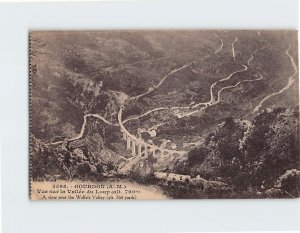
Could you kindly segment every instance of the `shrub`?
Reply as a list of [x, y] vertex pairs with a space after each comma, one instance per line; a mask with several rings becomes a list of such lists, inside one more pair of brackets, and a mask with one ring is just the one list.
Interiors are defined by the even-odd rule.
[[208, 154], [208, 150], [206, 148], [202, 147], [196, 148], [198, 147], [194, 148], [188, 153], [188, 157], [187, 162], [190, 167], [195, 165], [203, 163], [204, 159], [205, 159], [207, 154]]

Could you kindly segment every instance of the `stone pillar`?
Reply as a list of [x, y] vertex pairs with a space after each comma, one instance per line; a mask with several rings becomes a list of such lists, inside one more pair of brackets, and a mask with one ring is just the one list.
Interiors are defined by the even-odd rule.
[[132, 148], [131, 146], [132, 152], [132, 156], [134, 156], [135, 158], [136, 154], [136, 148], [135, 141], [132, 141]]
[[141, 156], [141, 146], [142, 145], [138, 144], [138, 156]]
[[139, 127], [137, 130], [137, 137], [140, 138], [141, 138], [141, 129]]
[[130, 137], [127, 137], [127, 149], [130, 149]]
[[148, 147], [149, 146], [145, 145], [144, 154], [147, 159], [148, 156]]

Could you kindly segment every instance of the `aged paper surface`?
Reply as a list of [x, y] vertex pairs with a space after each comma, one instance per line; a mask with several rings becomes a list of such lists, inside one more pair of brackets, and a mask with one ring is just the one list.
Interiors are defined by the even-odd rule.
[[163, 195], [157, 187], [139, 185], [132, 182], [108, 180], [100, 183], [84, 181], [68, 181], [48, 182], [38, 181], [32, 182], [31, 187], [32, 188], [31, 197], [34, 200], [46, 199], [49, 200], [132, 200], [155, 199], [153, 200], [167, 199], [167, 196]]
[[141, 31], [36, 31], [30, 33], [30, 199], [35, 200], [125, 200], [231, 198], [288, 198], [299, 197], [300, 188], [299, 129], [299, 92], [297, 31], [259, 31], [175, 30]]

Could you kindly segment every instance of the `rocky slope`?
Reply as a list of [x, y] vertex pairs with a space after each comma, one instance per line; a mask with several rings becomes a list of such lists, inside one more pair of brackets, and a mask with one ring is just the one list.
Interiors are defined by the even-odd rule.
[[[299, 167], [299, 140], [298, 79], [297, 54], [297, 34], [292, 31], [213, 31], [109, 31], [80, 33], [76, 32], [37, 32], [31, 34], [31, 134], [31, 141], [33, 172], [33, 179], [71, 179], [75, 178], [99, 180], [106, 176], [128, 176], [145, 179], [151, 178], [155, 172], [176, 173], [194, 178], [199, 176], [209, 182], [221, 182], [236, 192], [263, 193], [271, 189], [266, 195], [297, 196], [293, 179], [297, 180]], [[137, 118], [124, 123], [129, 132], [137, 136], [138, 127], [144, 130], [142, 137], [145, 141], [150, 140], [153, 144], [187, 151], [187, 155], [169, 157], [159, 154], [145, 158], [132, 158], [124, 142], [121, 138], [117, 120], [118, 111], [124, 104], [123, 119]], [[176, 187], [171, 188], [179, 198], [191, 190], [185, 186], [179, 192]], [[142, 117], [138, 117], [150, 110], [165, 107], [163, 111], [154, 111]], [[96, 113], [108, 122], [92, 116]], [[292, 76], [293, 82], [285, 89]], [[133, 98], [144, 93], [149, 93], [139, 98]], [[196, 112], [186, 116], [183, 115], [192, 111]], [[287, 179], [289, 186], [283, 183]], [[261, 103], [268, 96], [272, 97]], [[200, 103], [205, 103], [195, 108]]]
[[[226, 121], [222, 122], [215, 131], [209, 134], [202, 145], [190, 151], [187, 158], [179, 163], [174, 171], [183, 174], [188, 174], [194, 177], [198, 175], [207, 179], [214, 180], [221, 180], [230, 185], [237, 191], [265, 191], [274, 187], [279, 177], [288, 171], [293, 169], [300, 170], [299, 145], [299, 112], [298, 108], [291, 109], [281, 108], [277, 108], [273, 110], [269, 109], [261, 112], [251, 121], [242, 121], [238, 119], [227, 118]], [[296, 179], [289, 192], [298, 195], [296, 185], [298, 181]]]

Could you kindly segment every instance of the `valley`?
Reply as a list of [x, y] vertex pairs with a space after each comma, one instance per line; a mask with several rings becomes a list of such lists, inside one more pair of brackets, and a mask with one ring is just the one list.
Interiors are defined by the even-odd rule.
[[[198, 198], [216, 197], [233, 198], [242, 193], [260, 197], [269, 196], [263, 192], [275, 187], [276, 179], [290, 170], [299, 168], [298, 113], [298, 72], [296, 50], [296, 38], [293, 32], [219, 31], [196, 32], [184, 31], [180, 34], [175, 31], [145, 31], [98, 32], [88, 32], [79, 36], [75, 33], [57, 33], [49, 36], [41, 34], [33, 35], [36, 41], [33, 46], [36, 54], [43, 54], [32, 60], [33, 74], [32, 106], [34, 123], [32, 133], [36, 153], [48, 154], [44, 159], [52, 161], [52, 166], [36, 173], [36, 180], [48, 179], [55, 176], [82, 179], [97, 180], [112, 177], [131, 179], [142, 184], [160, 185], [168, 195], [178, 198], [197, 198], [197, 189], [201, 194]], [[273, 149], [287, 158], [286, 162], [274, 167], [274, 158], [269, 154]], [[185, 180], [175, 178], [170, 181], [155, 176], [156, 172], [192, 177]], [[253, 140], [262, 144], [259, 150], [253, 148]], [[275, 142], [269, 142], [265, 134], [275, 138]], [[53, 78], [44, 79], [47, 74], [54, 74]], [[39, 59], [44, 59], [48, 64], [38, 63]], [[265, 177], [261, 177], [265, 171], [271, 171]], [[59, 40], [62, 44], [58, 46], [53, 41]], [[291, 193], [277, 188], [284, 197], [284, 192]], [[192, 189], [193, 196], [185, 196]], [[60, 64], [54, 57], [63, 59]], [[47, 65], [53, 61], [52, 67]], [[284, 148], [286, 152], [278, 152]], [[57, 154], [50, 159], [52, 153]], [[271, 157], [273, 162], [269, 164]]]

